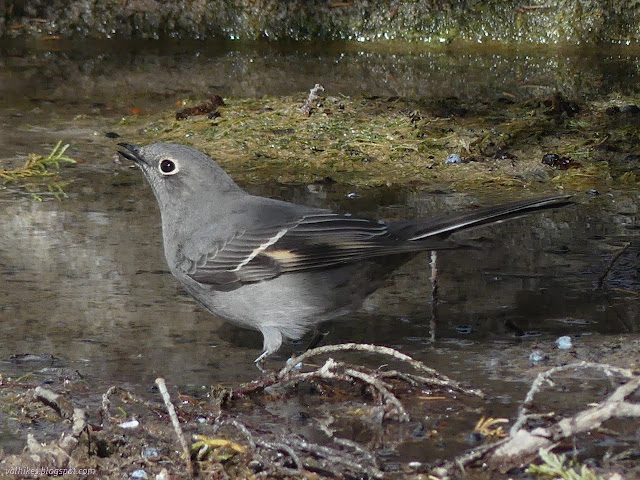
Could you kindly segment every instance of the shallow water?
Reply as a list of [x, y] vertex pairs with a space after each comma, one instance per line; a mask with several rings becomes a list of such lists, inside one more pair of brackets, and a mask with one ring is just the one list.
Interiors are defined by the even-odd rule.
[[[250, 379], [255, 373], [246, 368], [261, 348], [260, 335], [228, 325], [201, 310], [179, 287], [164, 265], [158, 212], [153, 196], [138, 171], [115, 166], [110, 173], [88, 175], [72, 183], [78, 193], [68, 200], [37, 202], [8, 195], [3, 198], [0, 218], [3, 228], [0, 255], [2, 266], [2, 358], [21, 353], [48, 353], [86, 374], [144, 385], [161, 373], [174, 383], [200, 383]], [[634, 195], [619, 195], [616, 199], [578, 197], [578, 204], [458, 235], [457, 239], [476, 248], [439, 252], [438, 347], [460, 349], [483, 344], [490, 350], [495, 342], [518, 342], [528, 331], [547, 336], [596, 332], [610, 334], [637, 331], [637, 319], [620, 317], [625, 299], [611, 300], [612, 293], [595, 288], [607, 262], [632, 234], [634, 216], [609, 210], [617, 203], [633, 200]], [[427, 253], [398, 271], [393, 284], [375, 294], [355, 320], [337, 323], [326, 341], [357, 341], [389, 344], [428, 360], [433, 348], [429, 339], [430, 294]], [[459, 194], [436, 194], [425, 192], [389, 192], [381, 206], [379, 193], [363, 191], [357, 201], [350, 201], [343, 186], [324, 187], [320, 193], [310, 193], [306, 186], [294, 188], [275, 187], [268, 194], [372, 216], [405, 218], [461, 209], [472, 201], [489, 203]], [[461, 327], [470, 326], [471, 332], [466, 334]]]
[[[99, 389], [117, 383], [144, 393], [159, 375], [182, 387], [251, 380], [258, 374], [251, 363], [261, 349], [261, 335], [229, 325], [203, 311], [181, 290], [164, 265], [158, 208], [139, 170], [113, 162], [116, 141], [104, 137], [115, 119], [127, 115], [131, 106], [153, 112], [172, 108], [180, 97], [203, 97], [208, 91], [244, 96], [303, 92], [319, 80], [335, 93], [429, 97], [456, 94], [474, 99], [512, 89], [583, 89], [585, 95], [611, 95], [637, 83], [637, 59], [630, 52], [596, 53], [583, 60], [575, 53], [423, 52], [360, 50], [352, 46], [297, 46], [219, 44], [161, 48], [131, 44], [119, 49], [103, 44], [87, 45], [39, 44], [0, 45], [0, 91], [5, 99], [1, 106], [0, 161], [8, 165], [20, 162], [28, 152], [46, 153], [57, 140], [73, 143], [69, 153], [84, 162], [61, 172], [69, 198], [36, 202], [24, 190], [9, 183], [0, 193], [0, 374], [11, 377], [50, 366], [79, 371], [89, 384]], [[475, 247], [438, 253], [437, 340], [431, 340], [432, 306], [427, 253], [403, 267], [385, 289], [374, 294], [363, 310], [335, 326], [324, 341], [381, 343], [397, 348], [458, 379], [489, 386], [508, 410], [523, 396], [521, 378], [509, 375], [509, 361], [525, 362], [534, 343], [552, 352], [556, 336], [571, 335], [578, 344], [584, 337], [638, 333], [638, 271], [616, 267], [606, 276], [611, 261], [629, 242], [637, 242], [640, 195], [636, 190], [610, 191], [598, 195], [576, 194], [576, 205], [474, 230], [456, 237], [460, 243]], [[288, 186], [269, 184], [245, 186], [254, 193], [386, 219], [419, 217], [514, 199], [514, 195], [487, 192], [485, 196], [435, 192], [427, 187], [359, 190], [336, 184]], [[598, 85], [588, 82], [595, 72], [609, 72]], [[11, 357], [27, 353], [40, 356], [30, 362]], [[281, 352], [280, 363], [293, 351], [291, 345]], [[563, 75], [553, 73], [562, 62]]]

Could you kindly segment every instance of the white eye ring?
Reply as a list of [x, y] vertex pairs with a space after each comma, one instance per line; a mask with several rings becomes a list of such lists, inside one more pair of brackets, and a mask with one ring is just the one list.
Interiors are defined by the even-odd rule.
[[178, 166], [176, 162], [170, 159], [162, 159], [159, 164], [158, 167], [161, 173], [166, 176], [177, 174], [179, 170]]

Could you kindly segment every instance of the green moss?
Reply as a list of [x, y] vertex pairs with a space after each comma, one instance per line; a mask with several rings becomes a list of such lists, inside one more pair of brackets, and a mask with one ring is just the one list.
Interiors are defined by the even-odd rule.
[[[605, 114], [606, 106], [621, 102], [617, 98], [581, 106], [577, 113], [570, 110], [579, 106], [556, 97], [518, 103], [497, 99], [493, 102], [466, 104], [455, 98], [433, 102], [400, 98], [356, 97], [322, 97], [308, 117], [299, 108], [304, 102], [304, 94], [296, 97], [265, 97], [257, 99], [227, 98], [226, 105], [219, 109], [220, 117], [212, 120], [200, 115], [176, 122], [173, 111], [157, 117], [129, 118], [119, 126], [128, 139], [144, 144], [159, 141], [187, 143], [210, 154], [236, 178], [246, 182], [262, 182], [269, 179], [287, 183], [309, 183], [330, 177], [338, 182], [360, 186], [403, 185], [433, 185], [462, 190], [485, 188], [489, 185], [504, 188], [577, 189], [602, 188], [612, 183], [634, 186], [638, 175], [625, 175], [622, 159], [639, 148], [640, 122], [633, 116]], [[545, 152], [569, 158], [573, 169], [559, 170], [540, 163]], [[445, 158], [452, 153], [460, 154], [465, 162], [455, 165], [445, 164]]]

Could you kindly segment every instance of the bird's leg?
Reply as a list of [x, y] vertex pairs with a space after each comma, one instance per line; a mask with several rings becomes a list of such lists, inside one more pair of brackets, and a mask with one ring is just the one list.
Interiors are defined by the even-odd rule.
[[256, 358], [255, 363], [258, 368], [264, 373], [264, 364], [267, 357], [278, 351], [282, 343], [282, 335], [280, 331], [277, 327], [269, 326], [261, 326], [260, 330], [263, 335], [263, 352]]
[[261, 373], [265, 374], [266, 370], [264, 366], [266, 358], [269, 354], [269, 352], [263, 350], [262, 354], [257, 357], [254, 361], [256, 366], [260, 371]]

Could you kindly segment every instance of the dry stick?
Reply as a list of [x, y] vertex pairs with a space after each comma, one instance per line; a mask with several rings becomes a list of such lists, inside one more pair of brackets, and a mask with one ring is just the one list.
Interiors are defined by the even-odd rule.
[[389, 391], [382, 381], [369, 374], [352, 369], [346, 369], [345, 374], [355, 378], [357, 378], [374, 387], [382, 396], [385, 401], [393, 406], [397, 412], [398, 420], [402, 422], [409, 422], [410, 417], [397, 397]]
[[76, 407], [74, 408], [72, 403], [64, 397], [50, 390], [37, 386], [34, 392], [36, 399], [56, 410], [61, 417], [72, 420], [72, 431], [70, 436], [63, 434], [56, 445], [69, 457], [72, 451], [78, 445], [78, 439], [86, 427], [86, 414], [84, 410]]
[[[272, 442], [264, 440], [258, 440], [257, 445], [263, 448], [269, 449], [277, 451], [282, 451], [287, 453], [295, 464], [297, 468], [298, 472], [295, 473], [299, 474], [304, 468], [304, 464], [293, 449], [293, 448], [286, 444], [278, 442]], [[288, 470], [294, 470], [293, 468]]]
[[341, 351], [362, 351], [379, 354], [391, 357], [409, 364], [416, 370], [427, 373], [446, 382], [446, 386], [453, 388], [459, 389], [464, 392], [478, 396], [482, 398], [484, 395], [480, 390], [465, 389], [457, 382], [451, 379], [407, 355], [389, 347], [367, 344], [347, 343], [336, 345], [328, 345], [309, 350], [291, 360], [277, 375], [277, 379], [281, 381], [285, 379], [298, 364], [305, 361], [314, 356]]
[[371, 375], [352, 369], [347, 369], [342, 373], [335, 373], [336, 369], [345, 365], [340, 362], [338, 362], [330, 357], [321, 368], [310, 372], [296, 374], [288, 380], [307, 380], [311, 378], [322, 378], [330, 380], [338, 380], [345, 381], [351, 378], [356, 378], [375, 388], [380, 394], [385, 401], [393, 405], [396, 409], [399, 421], [409, 421], [410, 417], [398, 399], [386, 387], [382, 382]]
[[59, 444], [62, 449], [68, 454], [77, 446], [79, 437], [86, 428], [86, 415], [84, 410], [80, 408], [74, 408], [73, 416], [72, 431], [72, 435], [60, 439]]
[[278, 378], [280, 379], [287, 375], [291, 370], [295, 368], [298, 363], [306, 361], [309, 358], [319, 355], [341, 351], [363, 351], [371, 353], [375, 353], [389, 356], [408, 363], [417, 370], [425, 371], [435, 376], [444, 377], [436, 371], [426, 366], [420, 362], [396, 350], [389, 347], [368, 344], [348, 343], [343, 344], [329, 345], [315, 348], [305, 352], [289, 362], [278, 374]]
[[177, 417], [174, 406], [171, 401], [170, 396], [167, 390], [165, 382], [163, 378], [159, 377], [155, 380], [172, 422], [175, 431], [183, 450], [187, 465], [187, 471], [190, 476], [193, 476], [194, 471], [189, 449], [186, 439], [184, 435], [178, 418]]
[[126, 400], [140, 404], [153, 411], [157, 410], [156, 406], [151, 404], [145, 400], [131, 393], [122, 387], [116, 386], [112, 386], [102, 395], [102, 405], [100, 411], [101, 423], [103, 423], [105, 416], [109, 421], [111, 418], [109, 411], [111, 401], [110, 398], [115, 393], [120, 393], [122, 397], [126, 398]]
[[466, 388], [459, 385], [451, 384], [451, 380], [445, 380], [437, 378], [432, 378], [419, 375], [405, 373], [391, 370], [378, 373], [380, 378], [398, 378], [414, 386], [425, 385], [431, 385], [439, 387], [446, 387], [455, 389], [463, 393], [477, 396], [483, 399], [484, 395], [480, 390]]
[[[491, 454], [492, 462], [502, 462], [506, 459], [513, 458], [520, 458], [525, 455], [534, 453], [543, 448], [548, 448], [558, 441], [571, 436], [597, 428], [610, 418], [623, 417], [640, 417], [640, 405], [628, 402], [624, 399], [640, 388], [640, 377], [634, 376], [631, 370], [598, 363], [586, 362], [582, 362], [554, 368], [540, 374], [533, 383], [518, 415], [518, 419], [511, 430], [509, 439]], [[626, 383], [617, 388], [607, 399], [596, 406], [580, 412], [569, 418], [564, 418], [554, 425], [547, 427], [538, 427], [530, 432], [521, 427], [529, 418], [526, 414], [526, 406], [533, 401], [533, 397], [545, 381], [552, 383], [548, 376], [561, 371], [581, 368], [593, 368], [601, 371], [610, 377], [616, 374], [631, 379]]]
[[541, 448], [548, 448], [560, 440], [571, 436], [597, 428], [608, 419], [619, 417], [640, 417], [640, 405], [626, 402], [625, 398], [640, 388], [640, 377], [636, 377], [625, 384], [621, 386], [603, 402], [597, 406], [580, 412], [572, 417], [562, 419], [556, 424], [550, 427], [539, 427], [529, 432], [522, 429], [511, 435], [509, 441], [497, 448], [491, 456], [493, 461], [499, 462], [509, 458], [520, 458], [525, 455], [535, 453]]
[[320, 84], [315, 84], [315, 86], [311, 89], [308, 97], [300, 108], [298, 109], [308, 116], [310, 116], [313, 105], [319, 98], [319, 93], [324, 91], [324, 87]]
[[306, 440], [295, 437], [289, 437], [284, 439], [286, 443], [300, 450], [306, 451], [317, 457], [327, 459], [334, 463], [340, 464], [352, 469], [356, 472], [360, 471], [364, 469], [371, 477], [378, 478], [382, 478], [383, 474], [376, 466], [368, 467], [364, 467], [361, 463], [356, 460], [352, 460], [344, 457], [341, 452], [331, 448], [307, 442]]
[[213, 426], [212, 433], [213, 435], [219, 430], [221, 426], [226, 425], [231, 425], [240, 431], [245, 437], [248, 443], [251, 450], [255, 450], [256, 445], [252, 435], [245, 425], [236, 420], [232, 419], [220, 419], [218, 418]]
[[631, 370], [604, 364], [583, 361], [581, 362], [555, 367], [540, 373], [533, 382], [519, 410], [518, 416], [516, 421], [510, 430], [510, 435], [513, 436], [518, 432], [528, 419], [527, 414], [527, 406], [531, 404], [535, 395], [542, 387], [543, 383], [548, 383], [553, 384], [549, 377], [559, 372], [578, 369], [587, 369], [591, 368], [602, 372], [609, 377], [613, 377], [615, 375], [619, 375], [626, 378], [633, 378], [634, 376]]
[[[530, 389], [520, 410], [518, 418], [508, 437], [493, 444], [476, 448], [434, 470], [435, 474], [441, 476], [451, 475], [456, 467], [463, 471], [465, 466], [477, 460], [490, 458], [493, 463], [503, 463], [507, 457], [521, 458], [528, 453], [535, 454], [540, 448], [548, 447], [560, 439], [595, 428], [606, 420], [615, 416], [633, 416], [640, 417], [640, 405], [627, 402], [623, 400], [640, 387], [640, 377], [634, 377], [631, 370], [608, 365], [589, 362], [581, 362], [553, 368], [539, 374]], [[598, 406], [579, 413], [572, 417], [563, 419], [554, 426], [546, 428], [538, 428], [530, 433], [520, 427], [529, 419], [542, 417], [550, 414], [526, 414], [526, 406], [532, 402], [534, 396], [540, 389], [543, 383], [550, 382], [549, 377], [555, 373], [577, 368], [593, 368], [601, 371], [610, 377], [617, 375], [633, 379], [617, 389], [611, 396]]]
[[74, 414], [74, 408], [70, 401], [63, 396], [39, 386], [35, 388], [34, 394], [36, 399], [48, 406], [56, 410], [57, 413], [62, 417], [68, 419], [72, 419]]

